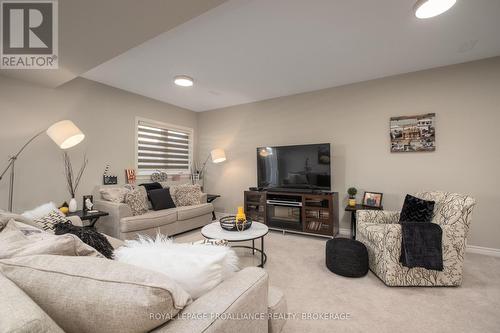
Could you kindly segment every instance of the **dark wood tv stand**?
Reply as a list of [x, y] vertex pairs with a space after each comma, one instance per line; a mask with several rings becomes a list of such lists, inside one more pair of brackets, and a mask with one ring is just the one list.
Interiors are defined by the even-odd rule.
[[[253, 220], [261, 222], [265, 224], [272, 230], [297, 233], [327, 237], [335, 237], [339, 232], [339, 219], [338, 196], [338, 192], [324, 193], [278, 192], [269, 191], [244, 191], [244, 204], [245, 214]], [[268, 199], [278, 201], [276, 202], [291, 200], [293, 206], [277, 204], [267, 204]]]

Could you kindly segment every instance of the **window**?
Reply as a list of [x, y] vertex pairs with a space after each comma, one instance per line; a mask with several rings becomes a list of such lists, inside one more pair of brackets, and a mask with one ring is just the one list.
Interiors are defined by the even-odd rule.
[[136, 151], [137, 175], [149, 175], [156, 171], [163, 171], [169, 173], [175, 172], [182, 173], [189, 173], [192, 159], [192, 148], [193, 130], [189, 128], [178, 127], [178, 126], [138, 118], [136, 126]]

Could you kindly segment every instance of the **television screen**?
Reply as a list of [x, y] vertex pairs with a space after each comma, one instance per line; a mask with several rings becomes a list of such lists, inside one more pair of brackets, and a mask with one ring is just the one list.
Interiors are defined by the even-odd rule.
[[268, 147], [263, 147], [257, 148], [257, 156], [258, 186], [267, 189], [292, 189], [331, 190], [331, 166], [330, 143], [324, 144], [314, 144], [290, 146]]

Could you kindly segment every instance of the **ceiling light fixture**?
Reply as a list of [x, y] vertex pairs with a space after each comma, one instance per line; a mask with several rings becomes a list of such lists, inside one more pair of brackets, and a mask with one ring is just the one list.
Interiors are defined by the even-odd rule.
[[189, 87], [193, 86], [194, 82], [193, 78], [190, 77], [185, 75], [178, 75], [174, 77], [174, 83], [179, 86], [185, 87]]
[[415, 16], [420, 19], [424, 19], [434, 17], [439, 15], [445, 12], [455, 5], [456, 0], [418, 0], [414, 7]]

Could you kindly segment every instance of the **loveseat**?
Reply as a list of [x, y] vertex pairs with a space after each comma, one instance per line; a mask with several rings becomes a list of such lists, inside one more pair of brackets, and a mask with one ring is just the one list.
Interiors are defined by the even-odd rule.
[[203, 193], [200, 199], [200, 204], [196, 205], [179, 207], [154, 211], [151, 208], [144, 214], [133, 216], [131, 209], [127, 204], [102, 200], [100, 189], [107, 188], [111, 186], [98, 186], [93, 190], [94, 204], [94, 208], [109, 213], [109, 216], [103, 217], [97, 222], [96, 227], [98, 231], [111, 236], [122, 240], [135, 239], [138, 234], [151, 236], [154, 237], [159, 232], [165, 235], [172, 236], [187, 231], [201, 227], [212, 222], [212, 213], [214, 209], [212, 204], [207, 202], [207, 195]]
[[471, 197], [463, 194], [436, 191], [416, 193], [416, 197], [426, 200], [435, 201], [433, 223], [440, 224], [442, 231], [443, 271], [429, 270], [420, 267], [410, 268], [402, 266], [399, 261], [401, 250], [402, 229], [399, 220], [400, 212], [395, 211], [357, 210], [357, 228], [356, 239], [362, 242], [368, 249], [370, 269], [388, 286], [461, 286], [463, 265], [467, 237], [473, 209], [476, 201]]
[[[169, 305], [173, 298], [186, 300], [179, 290], [176, 297], [171, 293], [164, 293], [171, 286], [166, 275], [102, 258], [54, 255], [35, 255], [0, 260], [0, 333], [15, 332], [110, 332], [149, 332], [161, 333], [172, 332], [181, 333], [212, 332], [266, 332], [279, 333], [284, 325], [284, 319], [269, 319], [268, 314], [283, 318], [287, 310], [282, 292], [268, 286], [268, 274], [262, 269], [254, 267], [245, 268], [194, 301], [181, 304], [183, 308], [175, 310]], [[123, 245], [122, 241], [108, 237], [115, 248]], [[170, 319], [164, 319], [172, 311], [179, 314]], [[120, 300], [118, 305], [112, 300], [113, 294]], [[137, 307], [130, 306], [138, 303]]]

